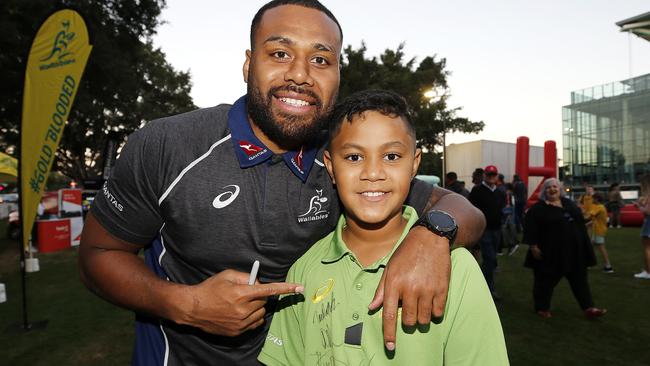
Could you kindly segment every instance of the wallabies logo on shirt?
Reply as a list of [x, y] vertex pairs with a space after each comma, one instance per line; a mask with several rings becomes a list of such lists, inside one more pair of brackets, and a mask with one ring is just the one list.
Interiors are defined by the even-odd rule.
[[316, 194], [310, 198], [309, 207], [306, 212], [297, 217], [299, 223], [317, 221], [325, 219], [329, 217], [329, 211], [327, 206], [328, 198], [323, 196], [323, 189], [316, 189]]

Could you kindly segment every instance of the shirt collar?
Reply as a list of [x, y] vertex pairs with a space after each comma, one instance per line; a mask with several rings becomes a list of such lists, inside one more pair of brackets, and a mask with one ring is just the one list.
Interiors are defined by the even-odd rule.
[[497, 186], [492, 187], [487, 183], [484, 181], [482, 181], [482, 184], [486, 187], [491, 191], [494, 192], [496, 190]]
[[[329, 250], [322, 259], [322, 263], [327, 264], [336, 262], [348, 255], [355, 256], [347, 247], [342, 238], [342, 233], [346, 223], [345, 215], [342, 214], [339, 218]], [[406, 236], [413, 225], [414, 225], [418, 218], [416, 210], [412, 207], [405, 205], [404, 204], [402, 216], [407, 220], [407, 224], [397, 242], [389, 253], [379, 260], [366, 268], [368, 270], [375, 270], [381, 267], [385, 267], [388, 261]]]
[[[275, 154], [261, 142], [255, 135], [248, 120], [247, 110], [246, 106], [247, 100], [247, 96], [242, 96], [233, 105], [228, 113], [228, 125], [231, 131], [232, 143], [241, 168], [246, 168], [254, 166], [266, 161]], [[299, 151], [288, 151], [282, 155], [284, 162], [293, 173], [304, 182], [306, 181], [315, 159], [318, 150], [317, 146], [311, 147], [303, 146]]]

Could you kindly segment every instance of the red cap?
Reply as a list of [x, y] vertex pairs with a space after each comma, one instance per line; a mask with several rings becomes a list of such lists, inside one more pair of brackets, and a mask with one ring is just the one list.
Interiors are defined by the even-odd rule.
[[484, 171], [486, 174], [489, 173], [498, 174], [498, 170], [496, 166], [492, 165], [489, 165], [485, 167]]

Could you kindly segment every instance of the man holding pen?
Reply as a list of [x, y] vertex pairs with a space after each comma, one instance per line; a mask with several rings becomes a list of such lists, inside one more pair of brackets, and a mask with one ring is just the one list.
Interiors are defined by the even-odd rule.
[[[137, 312], [136, 337], [133, 365], [217, 364], [222, 365], [258, 365], [256, 359], [265, 338], [274, 295], [303, 291], [300, 284], [282, 283], [290, 266], [317, 240], [333, 229], [340, 214], [337, 196], [323, 165], [321, 131], [326, 124], [338, 90], [342, 32], [333, 14], [315, 0], [274, 1], [260, 8], [251, 25], [251, 50], [246, 51], [243, 73], [248, 86], [247, 94], [232, 105], [222, 105], [153, 121], [129, 137], [111, 177], [96, 199], [84, 229], [80, 251], [81, 278], [89, 288], [109, 301]], [[446, 298], [450, 265], [448, 239], [420, 227], [413, 229], [388, 264], [370, 308], [383, 307], [385, 343], [394, 343], [398, 302], [408, 303], [401, 316], [404, 324], [428, 323], [432, 316], [442, 316]], [[421, 214], [433, 208], [450, 213], [458, 224], [457, 242], [467, 244], [475, 242], [485, 226], [483, 216], [460, 196], [415, 180], [407, 202]], [[259, 284], [247, 285], [253, 261], [259, 260]], [[145, 248], [145, 262], [136, 254]]]

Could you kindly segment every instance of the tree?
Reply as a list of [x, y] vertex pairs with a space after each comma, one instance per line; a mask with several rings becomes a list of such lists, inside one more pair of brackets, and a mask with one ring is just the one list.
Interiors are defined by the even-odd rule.
[[[400, 44], [396, 50], [387, 49], [378, 57], [366, 58], [367, 47], [363, 42], [357, 50], [348, 45], [343, 51], [343, 58], [341, 72], [341, 82], [339, 98], [343, 98], [355, 91], [366, 89], [390, 89], [404, 96], [412, 110], [414, 122], [418, 139], [418, 145], [425, 152], [420, 170], [421, 174], [439, 174], [441, 167], [440, 161], [441, 155], [435, 152], [437, 146], [442, 146], [443, 131], [452, 132], [479, 133], [484, 127], [484, 122], [474, 122], [455, 114], [462, 108], [449, 108], [447, 104], [447, 77], [451, 73], [445, 69], [447, 59], [436, 60], [436, 55], [426, 57], [416, 66], [416, 59], [405, 60], [404, 51], [404, 44]], [[425, 92], [434, 88], [446, 92], [436, 100], [432, 100], [424, 96]]]
[[8, 36], [0, 38], [0, 68], [3, 72], [3, 87], [0, 92], [0, 148], [4, 151], [17, 145], [25, 67], [32, 40], [38, 28], [50, 13], [61, 8], [73, 8], [83, 16], [88, 27], [93, 48], [74, 102], [57, 154], [53, 169], [76, 180], [82, 180], [100, 175], [104, 157], [103, 151], [109, 138], [117, 138], [119, 144], [129, 134], [150, 120], [162, 116], [184, 112], [195, 108], [190, 96], [191, 84], [189, 72], [177, 72], [166, 60], [163, 52], [152, 45], [152, 37], [160, 23], [159, 17], [166, 0], [122, 0], [118, 1], [70, 0], [3, 0], [0, 4], [0, 32]]

